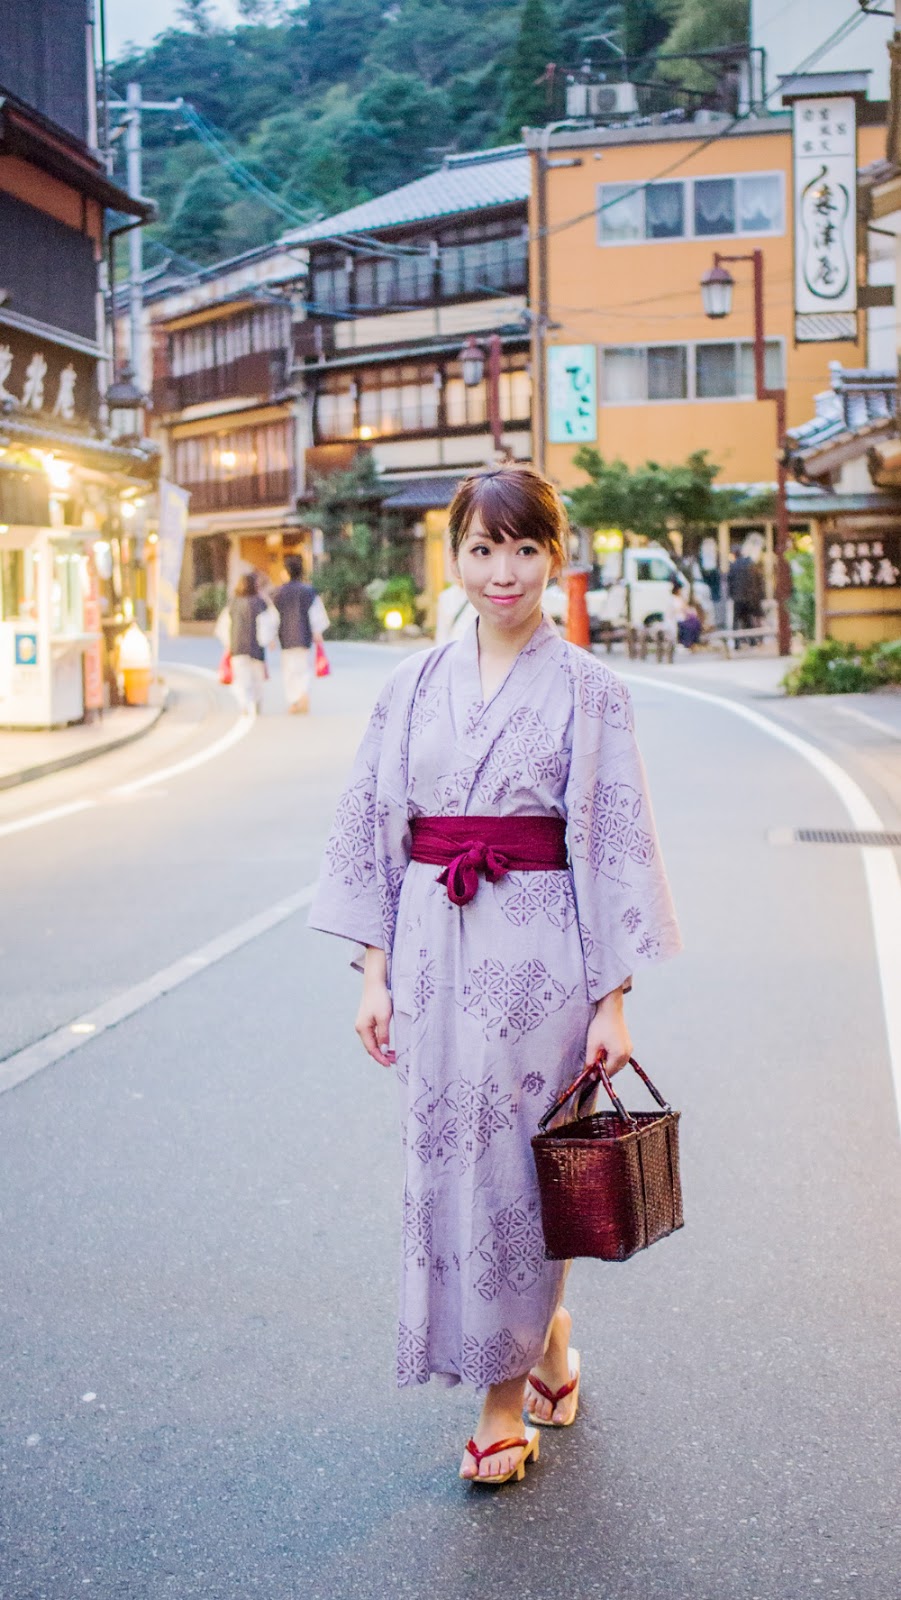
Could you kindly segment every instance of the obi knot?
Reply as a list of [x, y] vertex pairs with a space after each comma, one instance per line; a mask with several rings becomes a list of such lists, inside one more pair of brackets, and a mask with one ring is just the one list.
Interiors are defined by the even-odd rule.
[[456, 855], [440, 874], [437, 881], [447, 887], [448, 896], [454, 904], [461, 906], [470, 902], [476, 894], [479, 875], [483, 875], [489, 883], [496, 883], [511, 869], [508, 858], [481, 840], [475, 840], [467, 849]]

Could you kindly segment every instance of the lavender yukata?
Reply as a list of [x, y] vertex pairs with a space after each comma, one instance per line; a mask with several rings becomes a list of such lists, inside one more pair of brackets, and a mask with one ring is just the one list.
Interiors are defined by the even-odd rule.
[[[402, 1279], [398, 1357], [399, 1385], [440, 1379], [483, 1387], [524, 1373], [540, 1358], [562, 1287], [564, 1264], [545, 1260], [537, 1183], [530, 1141], [542, 1111], [580, 1070], [594, 1003], [627, 980], [638, 965], [677, 954], [680, 942], [657, 841], [626, 687], [593, 656], [561, 640], [544, 619], [491, 700], [482, 702], [475, 623], [461, 640], [403, 661], [391, 676], [376, 706], [335, 818], [310, 919], [312, 927], [387, 951], [405, 1146]], [[566, 819], [570, 869], [509, 873], [494, 885], [480, 878], [476, 897], [462, 908], [451, 903], [436, 866], [410, 861], [410, 817], [553, 816]]]

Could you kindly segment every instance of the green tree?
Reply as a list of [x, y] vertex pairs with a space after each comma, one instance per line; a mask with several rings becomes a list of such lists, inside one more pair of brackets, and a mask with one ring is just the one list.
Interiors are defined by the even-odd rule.
[[202, 264], [212, 261], [223, 255], [226, 230], [226, 207], [237, 199], [237, 192], [217, 164], [201, 167], [184, 185], [174, 210], [167, 234], [167, 242], [176, 250]]
[[372, 193], [382, 193], [420, 175], [435, 164], [435, 151], [445, 145], [451, 133], [449, 104], [444, 90], [429, 88], [414, 74], [385, 71], [359, 98], [354, 119], [344, 131], [343, 144], [358, 181]]
[[741, 491], [715, 487], [720, 469], [704, 450], [692, 453], [684, 463], [671, 467], [649, 460], [632, 469], [620, 459], [606, 461], [594, 447], [582, 446], [573, 459], [576, 466], [586, 473], [591, 481], [570, 491], [568, 497], [576, 521], [588, 528], [611, 527], [672, 546], [671, 532], [678, 529], [685, 549], [693, 547], [708, 530], [723, 521], [768, 514], [772, 508], [772, 496], [752, 496]]
[[327, 607], [335, 612], [333, 637], [346, 636], [348, 605], [362, 606], [362, 632], [377, 630], [366, 585], [381, 575], [379, 513], [383, 492], [371, 455], [364, 451], [348, 470], [321, 477], [316, 484], [316, 503], [305, 513], [311, 525], [320, 527], [323, 533], [324, 561], [315, 580]]
[[546, 68], [555, 60], [555, 30], [545, 0], [524, 0], [519, 30], [510, 67], [504, 113], [504, 133], [512, 140], [519, 140], [523, 126], [543, 125], [553, 113]]

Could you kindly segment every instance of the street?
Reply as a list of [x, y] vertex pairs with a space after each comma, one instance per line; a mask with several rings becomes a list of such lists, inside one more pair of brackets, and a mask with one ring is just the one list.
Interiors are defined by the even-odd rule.
[[[623, 1266], [577, 1262], [568, 1292], [583, 1360], [583, 1411], [572, 1433], [549, 1433], [524, 1485], [489, 1495], [464, 1488], [454, 1474], [477, 1408], [472, 1392], [392, 1387], [400, 1165], [392, 1082], [363, 1054], [352, 1029], [357, 982], [339, 943], [307, 931], [302, 906], [156, 998], [152, 988], [124, 1020], [0, 1095], [0, 1443], [3, 1600], [239, 1599], [293, 1600], [585, 1596], [624, 1600], [890, 1600], [897, 1592], [898, 1383], [897, 1122], [868, 904], [858, 850], [773, 843], [781, 829], [848, 826], [839, 798], [795, 753], [729, 712], [662, 689], [633, 682], [639, 727], [687, 950], [678, 962], [641, 974], [628, 1005], [637, 1057], [683, 1112], [684, 1232]], [[219, 755], [172, 773], [231, 734], [234, 703], [215, 683], [212, 640], [174, 644], [173, 703], [156, 731], [120, 752], [0, 795], [0, 859], [4, 891], [2, 1056], [9, 1058], [310, 886], [350, 755], [395, 653], [383, 646], [336, 645], [310, 719], [277, 715], [279, 684], [269, 684], [271, 711]], [[10, 824], [84, 801], [91, 803], [14, 833]]]

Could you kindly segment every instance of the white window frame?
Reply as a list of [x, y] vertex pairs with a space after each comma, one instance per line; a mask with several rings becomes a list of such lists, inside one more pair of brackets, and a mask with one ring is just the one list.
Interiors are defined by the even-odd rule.
[[[602, 409], [633, 408], [637, 406], [666, 406], [690, 404], [710, 405], [742, 403], [755, 399], [754, 391], [733, 395], [710, 397], [697, 396], [696, 352], [698, 345], [745, 346], [753, 347], [753, 341], [747, 338], [725, 339], [701, 339], [685, 341], [631, 341], [620, 344], [603, 344], [599, 346], [600, 390], [600, 405]], [[669, 399], [652, 399], [647, 396], [647, 352], [649, 348], [683, 348], [686, 352], [686, 396]], [[607, 350], [639, 350], [643, 355], [645, 397], [634, 400], [609, 400], [606, 393], [606, 356]], [[766, 337], [765, 344], [779, 346], [783, 383], [786, 376], [786, 339], [782, 334]]]
[[[596, 244], [602, 248], [624, 248], [646, 246], [666, 246], [689, 240], [699, 240], [706, 243], [720, 240], [783, 237], [786, 232], [786, 173], [778, 168], [749, 171], [699, 174], [690, 178], [623, 181], [599, 182], [596, 186]], [[694, 225], [694, 183], [725, 179], [737, 184], [740, 179], [778, 177], [782, 226], [776, 229], [747, 231], [737, 227], [732, 234], [697, 234]], [[664, 237], [650, 237], [646, 235], [628, 240], [608, 239], [603, 236], [602, 213], [604, 188], [646, 189], [661, 183], [681, 183], [683, 190], [683, 216], [685, 231], [680, 235]], [[645, 226], [645, 207], [642, 193], [642, 225]]]

